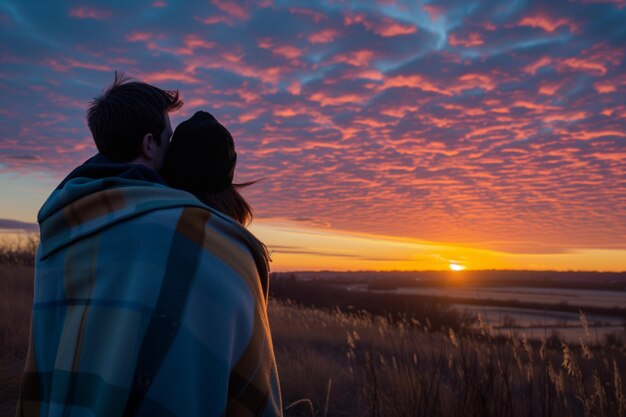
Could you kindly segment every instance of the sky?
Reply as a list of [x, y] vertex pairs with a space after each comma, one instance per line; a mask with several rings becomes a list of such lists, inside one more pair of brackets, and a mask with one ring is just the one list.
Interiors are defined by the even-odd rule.
[[238, 154], [236, 181], [266, 178], [243, 192], [257, 216], [250, 229], [273, 250], [273, 270], [447, 269], [455, 265], [471, 269], [626, 270], [626, 0], [486, 1], [448, 0], [438, 2], [370, 0], [358, 1], [210, 1], [186, 2], [169, 0], [65, 2], [0, 0], [0, 218], [32, 222], [49, 193], [69, 171], [97, 152], [84, 118], [88, 104], [112, 82], [115, 70], [162, 88], [180, 90], [186, 106], [171, 115], [173, 127], [200, 109], [213, 113], [234, 135]]

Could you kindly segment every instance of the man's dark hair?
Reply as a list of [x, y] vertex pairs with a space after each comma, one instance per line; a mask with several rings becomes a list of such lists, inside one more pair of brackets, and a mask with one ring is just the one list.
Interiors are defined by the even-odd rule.
[[140, 155], [143, 137], [150, 132], [160, 146], [161, 135], [165, 127], [165, 113], [180, 108], [183, 104], [178, 91], [163, 90], [142, 82], [128, 82], [130, 78], [116, 71], [113, 84], [107, 88], [101, 96], [97, 97], [91, 102], [87, 112], [87, 118], [88, 124], [99, 152], [114, 161], [119, 162], [128, 162], [134, 160]]

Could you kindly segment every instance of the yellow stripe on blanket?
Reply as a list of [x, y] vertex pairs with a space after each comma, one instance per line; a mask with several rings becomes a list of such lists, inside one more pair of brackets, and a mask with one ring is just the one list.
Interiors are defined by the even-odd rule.
[[94, 193], [80, 199], [70, 204], [63, 208], [64, 216], [71, 227], [79, 225], [124, 208], [126, 203], [123, 191], [116, 189], [112, 189]]

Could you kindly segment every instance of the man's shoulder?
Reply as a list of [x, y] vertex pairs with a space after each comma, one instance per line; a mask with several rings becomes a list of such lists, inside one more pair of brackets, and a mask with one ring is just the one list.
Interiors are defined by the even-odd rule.
[[107, 231], [122, 233], [138, 224], [145, 224], [144, 228], [157, 227], [176, 230], [181, 212], [188, 208], [196, 208], [192, 216], [198, 217], [200, 212], [209, 212], [207, 208], [191, 194], [161, 185], [148, 183], [111, 180], [107, 185], [101, 180], [98, 185], [86, 179], [77, 178], [70, 182], [61, 190], [56, 191], [41, 211], [39, 220], [41, 231], [42, 253], [44, 257], [53, 252], [85, 237]]

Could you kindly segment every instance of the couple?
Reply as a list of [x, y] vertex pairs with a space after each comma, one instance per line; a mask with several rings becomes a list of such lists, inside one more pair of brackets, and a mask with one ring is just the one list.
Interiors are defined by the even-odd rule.
[[278, 378], [267, 315], [268, 279], [268, 256], [265, 246], [242, 226], [251, 218], [251, 209], [232, 184], [236, 158], [232, 136], [211, 114], [201, 111], [179, 125], [173, 135], [168, 113], [183, 106], [178, 94], [116, 75], [114, 83], [88, 107], [87, 120], [99, 153], [69, 174], [46, 201], [38, 215], [41, 233], [35, 271], [35, 292], [29, 349], [17, 412], [18, 416], [270, 416], [282, 415]]

